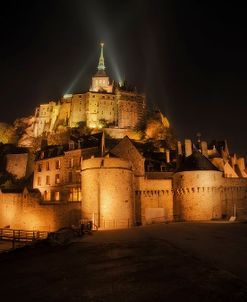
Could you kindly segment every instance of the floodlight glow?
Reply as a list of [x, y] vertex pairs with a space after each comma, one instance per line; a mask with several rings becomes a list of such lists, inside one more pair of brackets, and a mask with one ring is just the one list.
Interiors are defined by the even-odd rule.
[[63, 97], [65, 99], [73, 97], [72, 96], [72, 94], [64, 94]]

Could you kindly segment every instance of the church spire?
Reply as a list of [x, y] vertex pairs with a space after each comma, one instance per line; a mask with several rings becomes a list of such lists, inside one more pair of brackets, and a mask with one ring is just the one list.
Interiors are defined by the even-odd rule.
[[105, 69], [104, 61], [103, 50], [104, 43], [100, 43], [101, 47], [101, 51], [98, 65], [98, 71], [104, 71]]

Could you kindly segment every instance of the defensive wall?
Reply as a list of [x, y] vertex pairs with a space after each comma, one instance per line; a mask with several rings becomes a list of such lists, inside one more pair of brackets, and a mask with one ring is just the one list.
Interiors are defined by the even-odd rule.
[[247, 218], [247, 179], [245, 178], [224, 178], [223, 185], [223, 189], [222, 187], [221, 191], [222, 211], [223, 217], [230, 218], [231, 216], [235, 216], [239, 220], [246, 220]]
[[78, 225], [81, 218], [81, 203], [79, 202], [50, 203], [40, 202], [40, 193], [31, 193], [25, 188], [24, 191], [20, 193], [4, 193], [0, 191], [0, 228], [9, 227], [14, 229], [54, 231], [64, 227], [71, 227], [71, 225]]
[[136, 220], [137, 224], [148, 224], [157, 222], [168, 221], [173, 221], [173, 204], [172, 183], [172, 179], [147, 179], [143, 177], [138, 177], [135, 181], [135, 212]]
[[187, 171], [175, 173], [173, 177], [174, 203], [174, 219], [179, 221], [183, 220], [187, 221], [198, 220], [205, 220], [218, 219], [222, 218], [222, 211], [220, 195], [220, 188], [222, 188], [223, 182], [222, 172], [211, 170], [200, 170], [196, 171]]
[[134, 225], [133, 208], [134, 202], [133, 173], [131, 163], [125, 160], [117, 158], [91, 158], [82, 162], [81, 182], [82, 186], [81, 194], [82, 196], [82, 217], [86, 219], [92, 220], [94, 224], [101, 228], [115, 228], [130, 227]]

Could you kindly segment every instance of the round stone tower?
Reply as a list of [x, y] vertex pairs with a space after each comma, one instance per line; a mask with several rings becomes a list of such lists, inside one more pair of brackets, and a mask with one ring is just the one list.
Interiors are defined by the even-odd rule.
[[209, 220], [222, 218], [222, 211], [220, 191], [222, 186], [222, 172], [218, 171], [216, 167], [204, 156], [200, 152], [196, 151], [184, 159], [173, 177], [174, 199], [174, 219], [177, 220], [187, 221], [198, 220]]
[[101, 228], [124, 228], [133, 226], [133, 208], [134, 200], [133, 177], [132, 164], [125, 160], [117, 158], [91, 158], [82, 162], [81, 182], [82, 184], [82, 218], [92, 220], [94, 224]]

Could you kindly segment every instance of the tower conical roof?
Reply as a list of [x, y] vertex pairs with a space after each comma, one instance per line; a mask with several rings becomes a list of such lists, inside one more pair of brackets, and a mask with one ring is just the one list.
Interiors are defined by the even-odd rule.
[[179, 165], [178, 170], [177, 168], [176, 172], [188, 171], [205, 170], [214, 170], [219, 171], [210, 161], [209, 159], [208, 159], [198, 151], [196, 150], [197, 151], [193, 151], [193, 152], [190, 156], [182, 158]]

